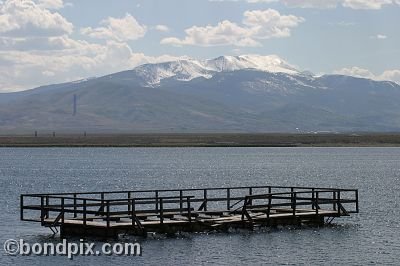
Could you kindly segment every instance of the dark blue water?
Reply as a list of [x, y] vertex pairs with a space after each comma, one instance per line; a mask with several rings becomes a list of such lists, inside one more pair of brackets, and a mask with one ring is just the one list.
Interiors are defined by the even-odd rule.
[[19, 221], [19, 193], [76, 191], [180, 188], [222, 186], [265, 185], [305, 186], [328, 186], [360, 189], [360, 214], [337, 220], [335, 226], [320, 228], [284, 228], [254, 232], [240, 232], [201, 234], [189, 234], [172, 237], [157, 236], [145, 239], [133, 238], [126, 241], [139, 241], [143, 249], [143, 257], [75, 257], [73, 262], [62, 256], [38, 257], [5, 256], [1, 251], [0, 265], [185, 265], [189, 264], [248, 265], [276, 264], [351, 265], [377, 264], [384, 265], [400, 265], [400, 148], [153, 148], [143, 149], [121, 148], [16, 148], [2, 148], [0, 152], [0, 235], [1, 247], [6, 239], [24, 239], [28, 242], [52, 242], [50, 232], [36, 224]]

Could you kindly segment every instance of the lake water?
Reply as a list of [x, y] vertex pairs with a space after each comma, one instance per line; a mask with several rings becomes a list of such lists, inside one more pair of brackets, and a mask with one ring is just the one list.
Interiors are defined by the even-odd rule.
[[0, 153], [0, 235], [1, 247], [6, 239], [23, 239], [30, 243], [51, 241], [49, 230], [37, 224], [19, 221], [19, 194], [24, 193], [92, 191], [111, 190], [180, 188], [222, 186], [267, 185], [302, 186], [327, 186], [359, 189], [360, 201], [360, 214], [335, 220], [336, 225], [322, 228], [284, 228], [254, 232], [239, 232], [200, 234], [187, 234], [174, 237], [157, 236], [145, 239], [131, 238], [141, 243], [143, 250], [142, 257], [103, 256], [99, 257], [76, 257], [71, 261], [62, 256], [38, 257], [7, 256], [1, 251], [0, 265], [182, 265], [199, 264], [240, 265], [285, 264], [356, 265], [376, 264], [385, 265], [400, 265], [400, 148], [145, 148], [1, 148]]

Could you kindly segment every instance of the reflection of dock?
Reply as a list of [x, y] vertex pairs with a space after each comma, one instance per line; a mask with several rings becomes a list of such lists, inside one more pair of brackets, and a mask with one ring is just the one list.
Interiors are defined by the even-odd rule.
[[347, 216], [352, 213], [358, 213], [358, 190], [346, 189], [299, 187], [258, 186], [251, 187], [214, 188], [196, 189], [157, 190], [71, 193], [45, 194], [27, 194], [21, 195], [21, 220], [41, 223], [42, 226], [49, 227], [53, 232], [57, 232], [59, 227], [61, 235], [71, 235], [116, 236], [121, 233], [128, 233], [138, 235], [144, 235], [148, 232], [173, 233], [180, 231], [199, 232], [213, 230], [224, 230], [230, 228], [252, 228], [262, 226], [315, 224], [320, 225], [331, 222], [336, 217]]

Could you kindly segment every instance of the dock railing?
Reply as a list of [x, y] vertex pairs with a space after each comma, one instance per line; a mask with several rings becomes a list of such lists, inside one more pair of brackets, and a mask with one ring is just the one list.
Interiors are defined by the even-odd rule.
[[231, 187], [148, 190], [112, 191], [69, 193], [21, 194], [20, 199], [20, 218], [24, 221], [40, 222], [43, 226], [56, 227], [62, 225], [66, 220], [75, 221], [84, 225], [98, 221], [105, 222], [107, 227], [127, 219], [132, 225], [140, 228], [142, 220], [155, 220], [162, 224], [165, 219], [172, 219], [177, 215], [188, 222], [192, 222], [198, 216], [204, 213], [212, 215], [235, 214], [242, 214], [242, 220], [251, 220], [250, 212], [265, 212], [269, 218], [271, 211], [291, 212], [296, 216], [302, 208], [313, 210], [318, 215], [321, 208], [336, 211], [339, 217], [351, 213], [358, 213], [358, 190], [347, 189], [305, 187], [265, 186], [249, 186], [247, 187]]

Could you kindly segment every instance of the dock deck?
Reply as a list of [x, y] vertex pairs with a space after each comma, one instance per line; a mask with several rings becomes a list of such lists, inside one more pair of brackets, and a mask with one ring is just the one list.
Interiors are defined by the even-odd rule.
[[358, 213], [358, 190], [348, 189], [304, 187], [261, 186], [239, 187], [165, 190], [147, 190], [71, 193], [37, 194], [21, 194], [20, 199], [21, 221], [37, 222], [44, 226], [49, 228], [55, 233], [60, 232], [61, 236], [69, 235], [88, 236], [115, 237], [121, 234], [145, 235], [150, 232], [173, 233], [181, 231], [194, 232], [200, 232], [216, 230], [226, 230], [230, 228], [252, 228], [265, 226], [314, 224], [321, 225], [332, 222], [336, 217], [348, 216], [353, 213]]

